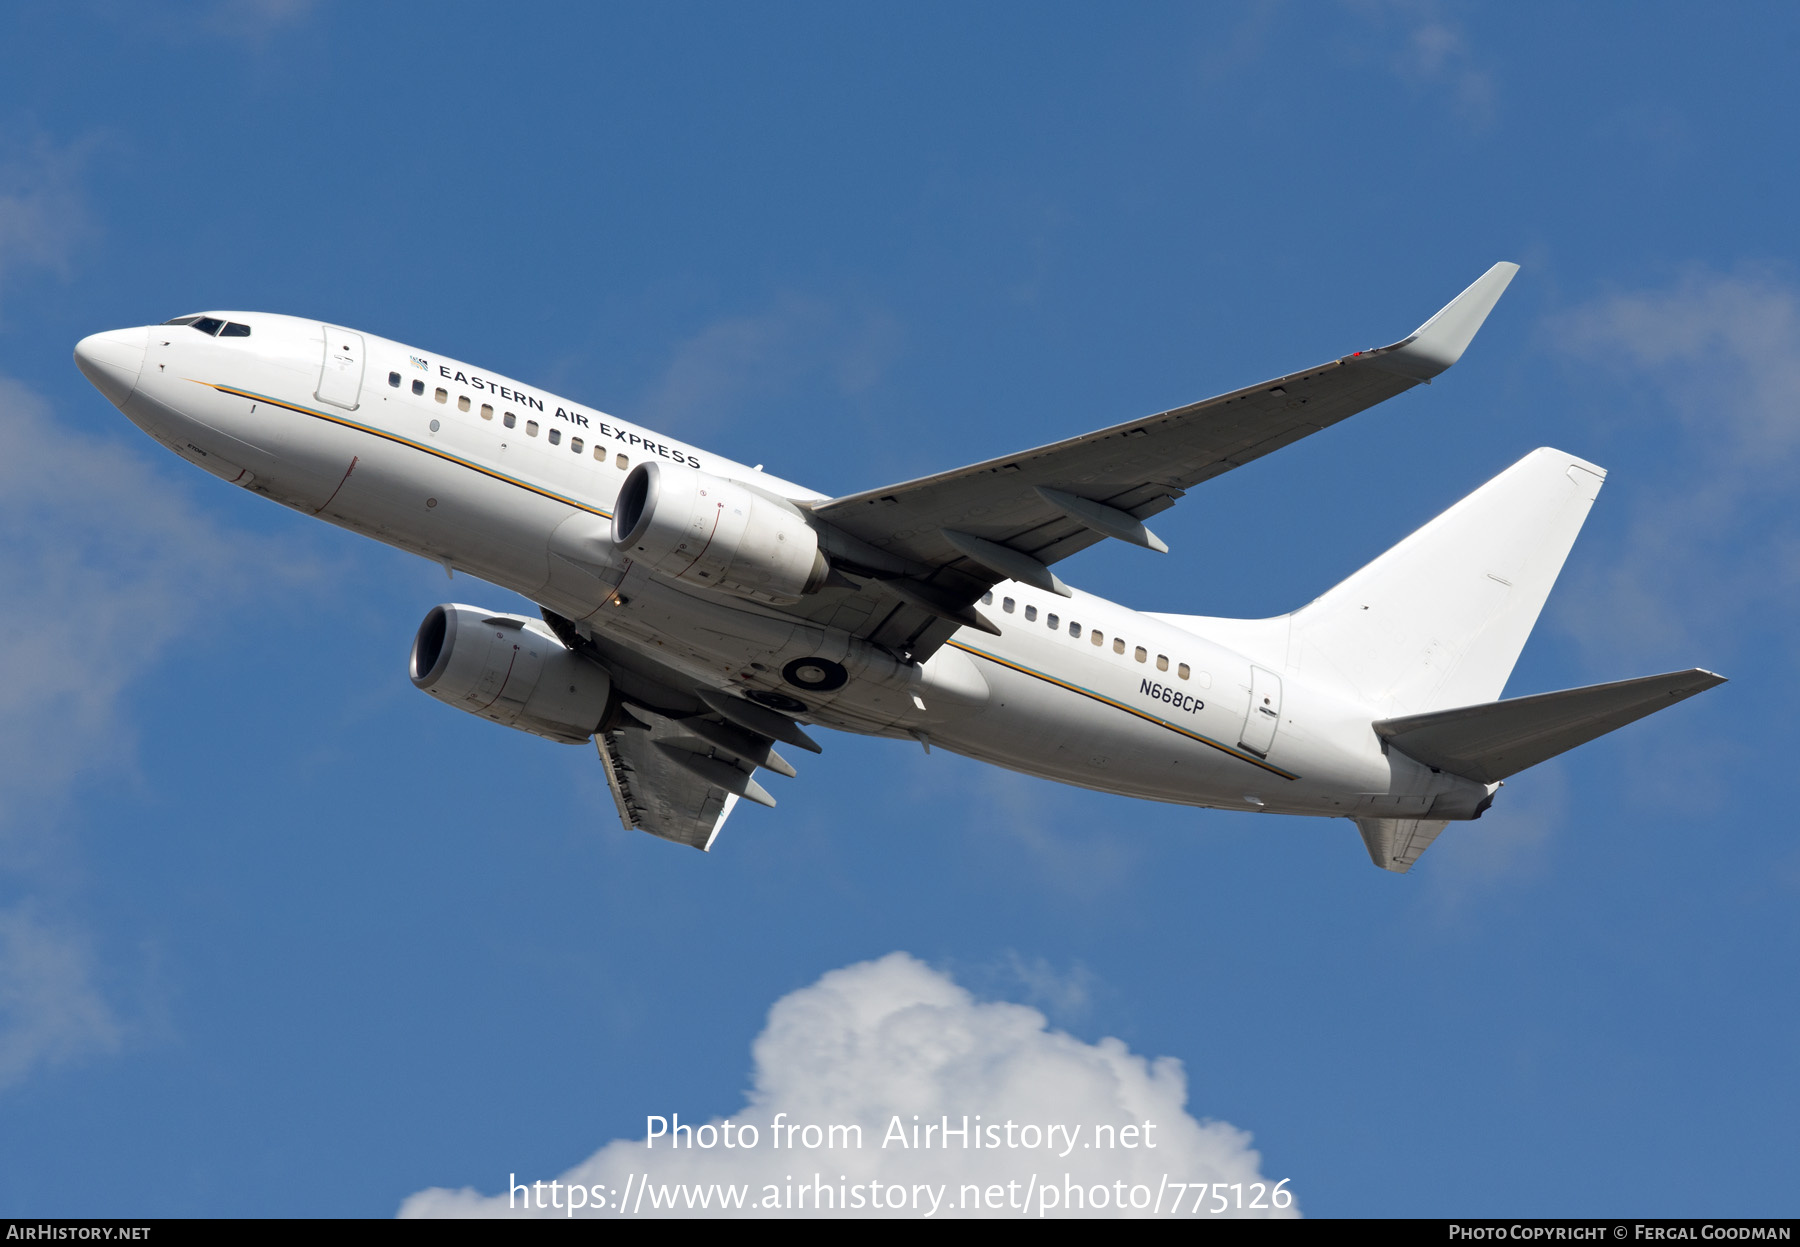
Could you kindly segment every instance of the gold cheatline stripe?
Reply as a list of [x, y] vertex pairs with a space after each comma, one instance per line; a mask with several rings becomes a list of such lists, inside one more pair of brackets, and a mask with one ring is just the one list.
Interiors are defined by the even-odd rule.
[[953, 647], [1072, 692], [1082, 695], [1203, 744], [1289, 780], [1298, 780], [1298, 776], [1215, 741], [1101, 694], [953, 640], [946, 643]]
[[222, 392], [279, 407], [372, 435], [422, 452], [549, 499], [572, 506], [600, 517], [610, 519], [611, 513], [495, 471], [486, 467], [400, 436], [361, 423], [300, 406], [264, 395], [221, 384], [195, 381]]

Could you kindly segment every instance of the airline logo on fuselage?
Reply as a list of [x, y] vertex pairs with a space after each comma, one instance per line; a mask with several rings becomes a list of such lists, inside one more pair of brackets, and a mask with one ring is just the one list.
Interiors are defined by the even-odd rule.
[[[460, 371], [453, 371], [449, 366], [439, 365], [438, 372], [442, 378], [467, 386], [476, 391], [496, 394], [505, 400], [540, 411], [547, 410], [543, 400], [482, 377], [478, 374], [466, 375]], [[571, 419], [559, 406], [557, 414], [560, 418]], [[584, 416], [578, 422], [585, 427], [587, 422]]]
[[[598, 436], [610, 438], [622, 444], [698, 470], [702, 463], [696, 456], [629, 430], [619, 428], [602, 421], [591, 421], [586, 414], [557, 404], [551, 413], [543, 399], [476, 374], [467, 374], [440, 363], [438, 370], [440, 377], [478, 392], [498, 395], [501, 399], [537, 411], [593, 432]], [[418, 357], [411, 357], [414, 363], [425, 366]]]

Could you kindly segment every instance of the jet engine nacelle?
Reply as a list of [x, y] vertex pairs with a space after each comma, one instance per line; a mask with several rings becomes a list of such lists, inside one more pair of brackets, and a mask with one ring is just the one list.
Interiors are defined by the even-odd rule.
[[603, 723], [613, 703], [609, 672], [567, 649], [541, 621], [522, 616], [491, 612], [461, 603], [435, 606], [421, 624], [412, 647], [408, 671], [415, 686], [451, 706], [507, 726], [565, 743], [585, 743]]
[[697, 471], [663, 470], [657, 462], [643, 462], [631, 470], [622, 486], [613, 515], [612, 541], [620, 552], [684, 583], [772, 602], [792, 604], [818, 588], [830, 573], [816, 534], [796, 512], [739, 484]]

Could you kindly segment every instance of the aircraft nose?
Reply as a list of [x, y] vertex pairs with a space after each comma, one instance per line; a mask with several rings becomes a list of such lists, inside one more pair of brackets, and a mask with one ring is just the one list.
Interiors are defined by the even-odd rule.
[[141, 327], [97, 333], [82, 339], [75, 348], [74, 357], [83, 374], [112, 403], [119, 406], [129, 397], [137, 385], [145, 357], [149, 328]]

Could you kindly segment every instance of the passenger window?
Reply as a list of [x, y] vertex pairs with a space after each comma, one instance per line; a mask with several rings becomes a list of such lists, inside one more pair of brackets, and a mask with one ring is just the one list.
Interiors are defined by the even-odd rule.
[[480, 417], [485, 420], [491, 420], [493, 417], [493, 407], [488, 404], [481, 404], [479, 411]]
[[251, 327], [245, 324], [233, 322], [226, 324], [219, 337], [251, 337]]
[[1027, 605], [1024, 612], [1026, 620], [1030, 622], [1035, 622], [1038, 616], [1038, 608], [1034, 605]]
[[1117, 654], [1124, 654], [1126, 648], [1125, 643], [1122, 638], [1115, 637], [1113, 641], [1113, 651]]
[[1074, 638], [1079, 639], [1082, 631], [1081, 625], [1075, 621], [1071, 621], [1069, 625], [1069, 635]]
[[607, 457], [606, 448], [602, 445], [595, 445], [593, 452], [593, 456], [597, 462], [604, 464]]
[[503, 423], [506, 428], [513, 428], [516, 424], [516, 416], [510, 412], [505, 412], [503, 418]]
[[994, 598], [992, 591], [990, 590], [984, 594], [981, 600], [982, 604], [987, 605], [992, 605]]
[[1140, 646], [1135, 648], [1134, 656], [1137, 663], [1145, 663], [1148, 657], [1146, 649]]
[[1185, 663], [1178, 664], [1177, 673], [1179, 678], [1187, 681], [1190, 677], [1190, 669], [1189, 664]]
[[466, 412], [470, 411], [471, 407], [470, 399], [465, 395], [459, 395], [457, 403], [459, 411]]
[[561, 438], [561, 429], [553, 428], [548, 431], [548, 440], [550, 444], [555, 445], [560, 444]]
[[412, 393], [416, 396], [423, 396], [425, 392], [425, 386], [423, 381], [415, 379], [412, 383]]
[[1005, 613], [1013, 613], [1015, 609], [1015, 600], [1009, 597], [1003, 599], [1002, 608]]
[[436, 402], [440, 404], [446, 403], [448, 398], [447, 390], [441, 387], [435, 389], [434, 397]]
[[583, 447], [583, 440], [579, 437], [572, 437], [570, 443], [572, 452], [578, 454], [582, 453]]
[[399, 388], [402, 380], [401, 375], [397, 372], [390, 372], [388, 380], [390, 387], [395, 388]]
[[628, 470], [629, 466], [629, 460], [627, 456], [621, 453], [616, 456], [615, 463], [617, 469], [623, 471]]
[[536, 437], [538, 433], [538, 422], [529, 419], [526, 424], [526, 431], [528, 436]]
[[1167, 672], [1169, 669], [1169, 661], [1166, 655], [1158, 654], [1156, 662], [1157, 669], [1162, 672]]
[[1047, 618], [1047, 626], [1053, 631], [1059, 628], [1059, 617], [1055, 614], [1050, 614]]
[[215, 318], [201, 317], [192, 322], [192, 327], [210, 337], [215, 335], [223, 326], [224, 322]]

